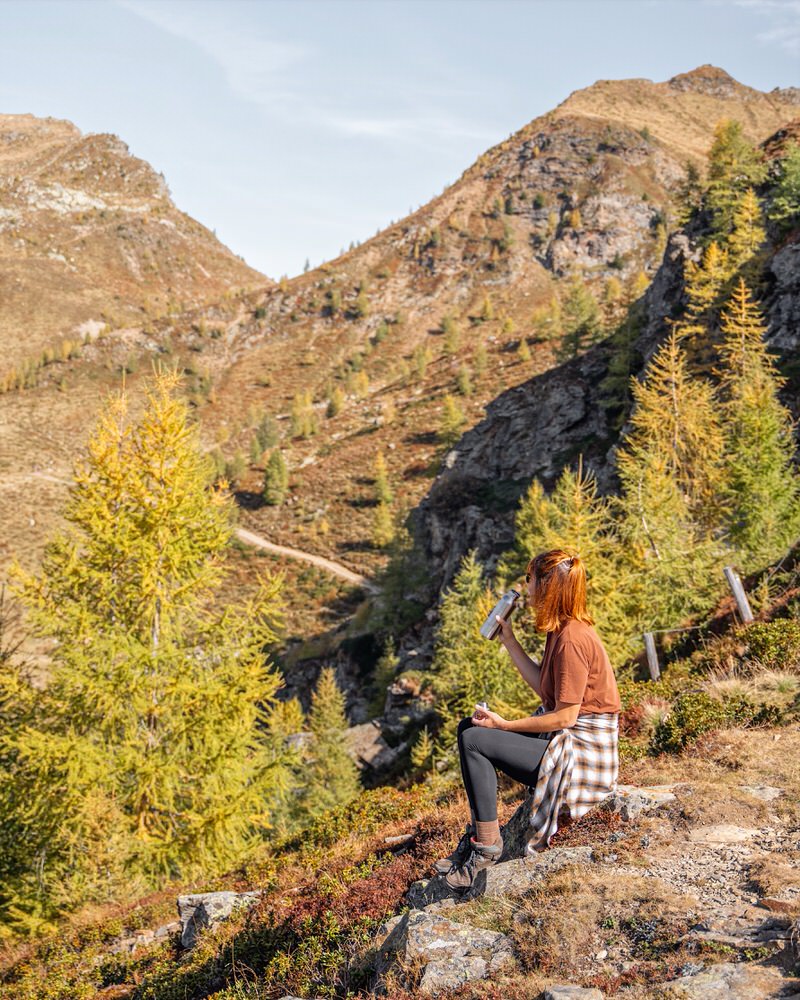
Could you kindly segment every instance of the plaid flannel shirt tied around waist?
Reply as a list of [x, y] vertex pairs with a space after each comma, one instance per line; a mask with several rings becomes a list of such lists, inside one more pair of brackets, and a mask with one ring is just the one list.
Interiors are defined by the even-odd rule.
[[[527, 850], [530, 855], [550, 847], [550, 840], [558, 828], [558, 816], [563, 807], [568, 805], [571, 819], [575, 821], [617, 789], [619, 763], [618, 756], [618, 713], [597, 713], [579, 716], [572, 727], [554, 731], [540, 764], [537, 783], [533, 792], [530, 820], [532, 835], [528, 842]], [[545, 708], [541, 705], [533, 715], [544, 715]]]

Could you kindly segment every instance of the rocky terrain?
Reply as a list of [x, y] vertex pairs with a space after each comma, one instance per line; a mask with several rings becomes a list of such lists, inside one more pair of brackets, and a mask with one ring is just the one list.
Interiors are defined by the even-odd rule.
[[106, 330], [134, 323], [143, 327], [156, 318], [221, 298], [229, 289], [263, 287], [269, 282], [216, 240], [215, 235], [174, 207], [164, 177], [142, 160], [132, 156], [125, 143], [113, 135], [83, 134], [70, 122], [24, 115], [0, 115], [0, 345], [0, 383], [13, 370], [29, 364], [49, 350], [59, 357]]
[[[440, 878], [430, 878], [429, 864], [451, 845], [464, 811], [463, 797], [444, 786], [401, 793], [380, 791], [355, 814], [328, 819], [334, 827], [313, 832], [274, 860], [268, 858], [221, 879], [78, 916], [62, 928], [63, 951], [33, 944], [2, 954], [5, 996], [22, 998], [49, 962], [48, 997], [189, 997], [336, 996], [348, 989], [401, 1000], [417, 996], [488, 998], [677, 1000], [789, 998], [800, 994], [800, 727], [792, 725], [746, 731], [733, 728], [710, 733], [684, 754], [623, 761], [618, 791], [577, 823], [561, 828], [548, 851], [525, 858], [526, 804], [510, 786], [503, 795], [502, 814], [508, 857], [486, 872], [465, 897], [452, 896]], [[290, 964], [280, 959], [281, 948], [294, 953]], [[320, 946], [328, 956], [322, 972]]]

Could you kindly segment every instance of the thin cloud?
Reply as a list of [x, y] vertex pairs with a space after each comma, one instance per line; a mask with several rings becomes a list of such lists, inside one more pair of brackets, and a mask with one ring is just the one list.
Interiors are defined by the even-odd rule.
[[[495, 141], [496, 133], [450, 115], [375, 116], [335, 106], [329, 99], [306, 93], [298, 76], [319, 55], [312, 46], [263, 38], [263, 32], [245, 30], [231, 22], [223, 4], [191, 5], [143, 0], [116, 0], [117, 4], [163, 31], [198, 48], [212, 60], [223, 73], [232, 92], [242, 99], [260, 107], [272, 118], [291, 125], [324, 128], [344, 136], [422, 144], [433, 139], [469, 138], [484, 141]], [[456, 88], [445, 84], [440, 95], [430, 88], [418, 96], [429, 105], [431, 98], [453, 96]]]
[[756, 34], [756, 39], [765, 44], [778, 46], [793, 54], [800, 54], [800, 0], [734, 0], [734, 5], [741, 8], [755, 10], [765, 15], [773, 22], [772, 26]]

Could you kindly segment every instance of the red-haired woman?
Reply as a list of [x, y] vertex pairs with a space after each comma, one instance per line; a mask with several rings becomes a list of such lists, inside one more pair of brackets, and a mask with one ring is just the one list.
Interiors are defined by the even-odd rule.
[[531, 558], [526, 573], [528, 600], [535, 612], [537, 630], [546, 633], [545, 651], [539, 665], [526, 654], [516, 638], [510, 623], [502, 621], [498, 636], [524, 680], [541, 698], [542, 704], [533, 716], [508, 721], [492, 711], [477, 708], [472, 717], [459, 723], [458, 738], [462, 775], [471, 809], [471, 820], [454, 853], [434, 865], [455, 891], [469, 889], [477, 872], [495, 864], [504, 850], [497, 817], [497, 769], [530, 787], [534, 794], [531, 811], [532, 836], [529, 851], [545, 850], [558, 825], [558, 813], [566, 806], [573, 822], [615, 788], [618, 771], [617, 737], [620, 699], [612, 666], [586, 607], [586, 572], [579, 556], [556, 548]]

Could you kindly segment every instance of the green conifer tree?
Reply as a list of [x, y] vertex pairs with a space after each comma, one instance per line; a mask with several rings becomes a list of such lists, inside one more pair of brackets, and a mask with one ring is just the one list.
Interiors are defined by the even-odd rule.
[[346, 748], [344, 737], [347, 726], [344, 698], [337, 684], [333, 668], [325, 667], [321, 672], [312, 699], [307, 722], [313, 737], [309, 749], [310, 760], [306, 772], [306, 783], [302, 798], [302, 809], [308, 817], [313, 818], [329, 810], [350, 803], [360, 791], [360, 780], [357, 766]]
[[800, 531], [800, 480], [793, 464], [794, 446], [793, 428], [790, 414], [779, 401], [778, 392], [783, 382], [765, 344], [765, 324], [744, 280], [740, 279], [722, 315], [723, 341], [719, 373], [725, 409], [727, 494], [731, 510], [729, 528], [731, 540], [740, 554], [742, 568], [746, 571], [762, 567], [781, 555], [797, 538]]
[[756, 186], [766, 179], [767, 169], [759, 152], [744, 136], [740, 122], [723, 118], [715, 128], [714, 139], [709, 155], [708, 184], [705, 195], [705, 203], [711, 213], [711, 235], [727, 237], [733, 229], [733, 216], [741, 197], [748, 187]]
[[458, 352], [460, 345], [460, 331], [457, 323], [452, 316], [448, 315], [443, 318], [441, 329], [444, 335], [443, 347], [445, 355], [453, 355]]
[[442, 719], [441, 736], [443, 749], [450, 753], [455, 745], [456, 727], [461, 718], [472, 715], [477, 701], [486, 700], [491, 708], [503, 714], [519, 715], [531, 710], [538, 700], [533, 690], [524, 683], [500, 642], [485, 639], [479, 632], [480, 626], [496, 602], [496, 597], [484, 580], [482, 568], [473, 550], [464, 556], [452, 585], [443, 596], [431, 670], [433, 689], [437, 697], [437, 710]]
[[562, 343], [558, 354], [560, 360], [567, 360], [575, 356], [596, 341], [601, 332], [600, 316], [596, 300], [579, 275], [575, 275], [570, 281], [562, 305]]
[[288, 467], [280, 449], [274, 449], [271, 453], [266, 465], [263, 492], [263, 499], [267, 505], [278, 506], [283, 503], [288, 489], [289, 479]]
[[281, 679], [264, 658], [264, 645], [276, 641], [281, 577], [264, 580], [257, 596], [248, 604], [213, 612], [211, 600], [225, 574], [223, 561], [233, 522], [233, 501], [209, 484], [213, 467], [202, 451], [175, 374], [159, 374], [147, 388], [144, 414], [132, 421], [124, 394], [108, 402], [76, 468], [65, 512], [66, 530], [48, 543], [39, 572], [14, 571], [15, 586], [36, 635], [49, 639], [53, 650], [47, 687], [35, 688], [24, 675], [7, 669], [0, 678], [0, 704], [15, 701], [16, 723], [0, 732], [0, 919], [32, 930], [60, 908], [111, 897], [124, 877], [138, 890], [167, 878], [205, 876], [239, 860], [271, 828], [274, 791], [286, 777], [286, 754], [277, 754], [264, 726]]
[[786, 144], [780, 163], [780, 176], [774, 189], [772, 201], [769, 212], [769, 218], [785, 227], [796, 224], [800, 215], [800, 144], [796, 139]]

